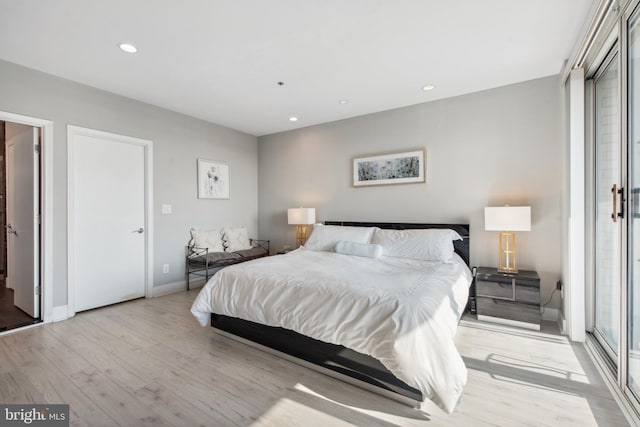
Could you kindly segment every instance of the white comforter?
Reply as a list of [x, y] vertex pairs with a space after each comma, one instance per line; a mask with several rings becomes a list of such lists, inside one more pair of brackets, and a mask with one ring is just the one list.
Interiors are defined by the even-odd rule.
[[267, 257], [227, 267], [217, 272], [201, 291], [190, 309], [204, 327], [209, 323], [211, 312], [273, 326], [283, 327], [322, 341], [341, 345], [374, 357], [380, 361], [397, 377], [417, 389], [450, 414], [458, 402], [467, 378], [467, 371], [454, 344], [454, 337], [458, 322], [466, 304], [471, 272], [458, 256], [451, 264], [386, 257], [369, 258], [300, 249], [285, 255]]

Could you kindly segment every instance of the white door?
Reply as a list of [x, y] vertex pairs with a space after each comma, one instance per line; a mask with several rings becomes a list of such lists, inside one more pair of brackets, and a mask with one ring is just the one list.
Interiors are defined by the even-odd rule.
[[95, 131], [77, 132], [70, 127], [69, 143], [71, 152], [69, 169], [71, 173], [69, 222], [72, 252], [71, 257], [73, 287], [75, 291], [75, 312], [145, 296], [146, 276], [145, 211], [145, 146], [131, 141], [125, 137]]
[[36, 151], [39, 141], [39, 128], [6, 122], [6, 145], [7, 167], [6, 173], [7, 207], [7, 286], [14, 289], [14, 305], [35, 318], [40, 317], [39, 284], [39, 245], [40, 241], [39, 212], [39, 156]]

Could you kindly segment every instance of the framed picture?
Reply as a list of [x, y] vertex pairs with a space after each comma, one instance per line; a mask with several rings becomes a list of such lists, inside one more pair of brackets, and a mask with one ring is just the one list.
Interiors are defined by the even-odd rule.
[[205, 199], [229, 199], [229, 164], [222, 162], [202, 159], [198, 159], [197, 164], [198, 188], [198, 198]]
[[355, 158], [353, 160], [353, 186], [364, 186], [397, 184], [418, 183], [425, 182], [425, 150], [412, 151], [398, 153]]

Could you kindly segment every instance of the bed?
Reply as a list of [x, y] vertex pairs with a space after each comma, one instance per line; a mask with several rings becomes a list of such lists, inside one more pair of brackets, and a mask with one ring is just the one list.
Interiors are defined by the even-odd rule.
[[[206, 284], [194, 302], [191, 310], [203, 326], [210, 324], [219, 332], [247, 342], [275, 350], [298, 362], [403, 402], [420, 406], [428, 399], [450, 414], [455, 409], [466, 381], [467, 371], [453, 341], [459, 320], [467, 304], [469, 287], [472, 277], [468, 267], [469, 253], [469, 225], [343, 222], [327, 221], [324, 227], [316, 226], [305, 247], [287, 254], [263, 258], [222, 269]], [[385, 236], [432, 228], [439, 235], [451, 232], [461, 240], [450, 239], [454, 253], [447, 260], [411, 259], [394, 256], [370, 256], [357, 251], [379, 249], [372, 242], [376, 235]], [[340, 232], [349, 250], [342, 250], [330, 239], [320, 240], [324, 247], [312, 239], [323, 231]], [[372, 229], [396, 231], [379, 231], [365, 244], [363, 234]]]

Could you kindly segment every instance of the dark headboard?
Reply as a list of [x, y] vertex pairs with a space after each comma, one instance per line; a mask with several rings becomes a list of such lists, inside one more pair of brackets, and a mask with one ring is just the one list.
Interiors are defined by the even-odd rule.
[[398, 223], [376, 222], [364, 222], [342, 221], [325, 221], [325, 225], [351, 226], [360, 227], [378, 227], [382, 229], [392, 229], [396, 230], [415, 229], [428, 229], [432, 228], [445, 229], [450, 229], [457, 232], [464, 240], [454, 241], [454, 251], [469, 265], [470, 244], [469, 239], [469, 224], [435, 224], [413, 223]]

